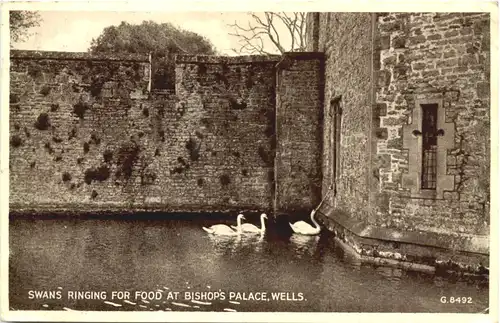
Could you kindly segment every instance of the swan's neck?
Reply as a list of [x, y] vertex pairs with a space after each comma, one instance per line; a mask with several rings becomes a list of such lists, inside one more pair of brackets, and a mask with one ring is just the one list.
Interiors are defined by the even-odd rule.
[[238, 233], [242, 233], [241, 222], [241, 217], [238, 217], [237, 220], [237, 231]]
[[261, 231], [264, 231], [265, 229], [265, 221], [263, 216], [261, 216]]
[[315, 226], [315, 228], [320, 228], [319, 224], [317, 223], [314, 217], [315, 215], [315, 213], [314, 213], [312, 214], [311, 215], [311, 220]]

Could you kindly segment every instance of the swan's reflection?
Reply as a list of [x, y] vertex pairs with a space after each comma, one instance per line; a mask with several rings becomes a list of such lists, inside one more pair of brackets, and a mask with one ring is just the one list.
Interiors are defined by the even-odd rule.
[[214, 247], [214, 252], [220, 256], [225, 255], [229, 253], [232, 254], [246, 252], [251, 251], [255, 251], [259, 252], [262, 251], [264, 239], [264, 234], [243, 234], [239, 235], [232, 236], [216, 235], [208, 235], [208, 236]]
[[296, 251], [299, 257], [303, 255], [308, 255], [312, 256], [315, 254], [320, 238], [318, 235], [313, 236], [309, 235], [303, 235], [293, 234], [290, 238], [291, 245], [294, 245]]
[[211, 241], [214, 248], [214, 251], [216, 254], [221, 256], [227, 253], [228, 251], [231, 252], [241, 243], [241, 239], [240, 236], [213, 235], [209, 234], [211, 235], [208, 235], [209, 240]]
[[244, 245], [247, 249], [251, 249], [252, 252], [258, 252], [262, 251], [265, 241], [265, 236], [264, 232], [259, 234], [251, 234], [243, 235], [242, 238]]

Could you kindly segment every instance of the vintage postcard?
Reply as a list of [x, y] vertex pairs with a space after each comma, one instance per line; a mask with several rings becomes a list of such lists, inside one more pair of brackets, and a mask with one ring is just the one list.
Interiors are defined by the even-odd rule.
[[1, 30], [1, 318], [5, 321], [124, 321], [296, 322], [452, 320], [456, 322], [498, 322], [498, 191], [498, 7], [496, 1], [403, 3], [378, 1], [371, 3], [324, 2], [243, 4], [220, 2], [155, 3], [138, 1], [90, 3], [2, 3]]

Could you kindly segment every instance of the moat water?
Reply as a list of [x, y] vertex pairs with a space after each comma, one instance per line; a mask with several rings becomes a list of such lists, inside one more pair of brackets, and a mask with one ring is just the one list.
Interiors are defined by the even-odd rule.
[[[92, 218], [82, 219], [52, 218], [35, 220], [24, 218], [10, 220], [9, 290], [10, 288], [10, 310], [95, 310], [118, 311], [227, 311], [250, 312], [256, 311], [313, 312], [465, 312], [476, 313], [488, 308], [488, 282], [437, 276], [391, 268], [363, 264], [342, 251], [328, 234], [315, 237], [296, 236], [270, 225], [266, 236], [215, 237], [204, 232], [201, 227], [214, 224], [214, 220], [200, 219], [189, 221], [177, 218], [148, 220], [126, 217], [101, 219]], [[466, 302], [449, 302], [457, 297], [466, 298]], [[257, 224], [256, 218], [251, 221]]]

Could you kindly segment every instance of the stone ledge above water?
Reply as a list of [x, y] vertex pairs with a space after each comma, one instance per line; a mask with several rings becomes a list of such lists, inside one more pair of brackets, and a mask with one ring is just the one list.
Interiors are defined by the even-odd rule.
[[[25, 216], [52, 215], [57, 216], [84, 217], [90, 214], [107, 216], [110, 215], [116, 216], [129, 215], [133, 215], [137, 213], [143, 213], [184, 214], [194, 214], [215, 213], [232, 214], [235, 216], [240, 212], [261, 214], [263, 210], [249, 207], [231, 208], [211, 207], [213, 208], [201, 208], [195, 205], [182, 208], [177, 206], [168, 206], [158, 203], [149, 203], [148, 205], [140, 204], [127, 205], [107, 203], [99, 206], [84, 204], [76, 205], [72, 203], [60, 203], [57, 205], [46, 203], [39, 203], [35, 205], [23, 204], [25, 205], [9, 203], [9, 216], [15, 217], [20, 216]], [[269, 214], [269, 211], [264, 211]]]
[[319, 219], [329, 231], [334, 232], [336, 239], [342, 248], [355, 255], [362, 261], [380, 265], [385, 265], [425, 272], [454, 273], [465, 274], [485, 277], [489, 277], [489, 236], [472, 236], [448, 235], [431, 232], [414, 232], [385, 228], [376, 227], [350, 217], [346, 214], [326, 207], [318, 211]]
[[471, 235], [447, 235], [434, 232], [411, 231], [407, 231], [395, 229], [377, 227], [349, 217], [344, 213], [331, 210], [325, 211], [321, 209], [320, 213], [333, 220], [358, 236], [365, 238], [405, 243], [442, 248], [463, 252], [467, 252], [483, 254], [489, 255], [489, 236]]

